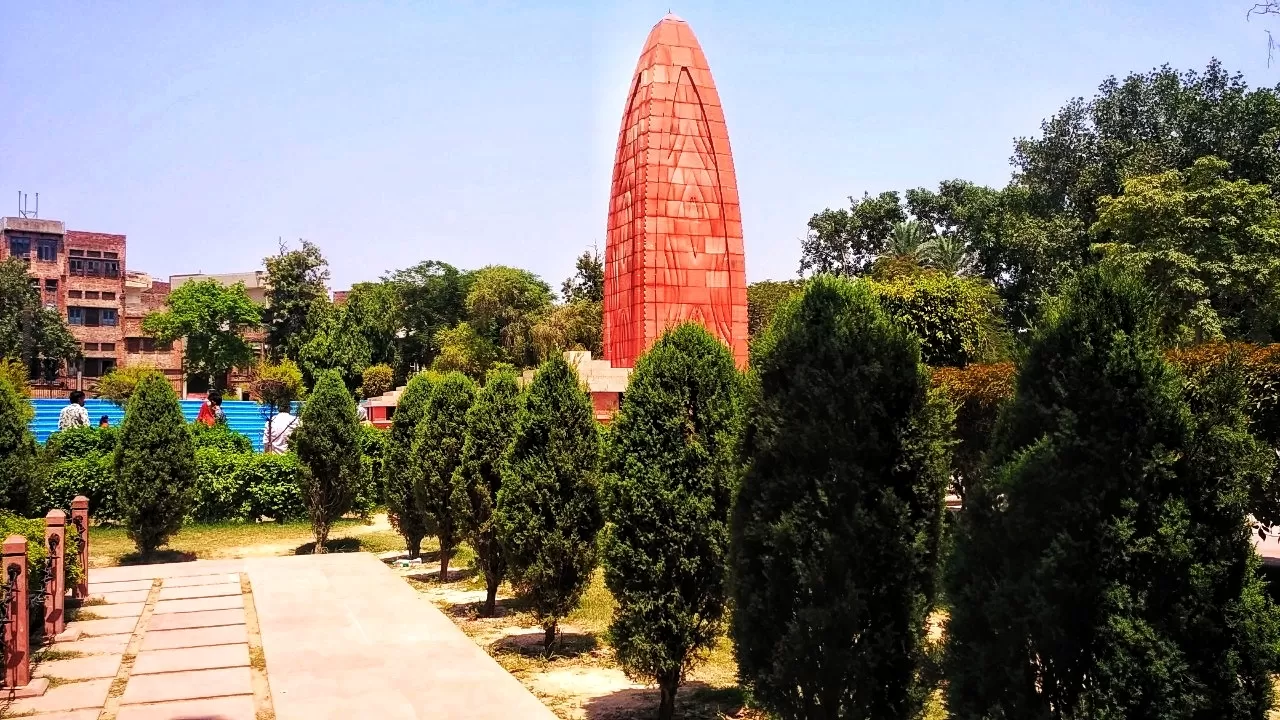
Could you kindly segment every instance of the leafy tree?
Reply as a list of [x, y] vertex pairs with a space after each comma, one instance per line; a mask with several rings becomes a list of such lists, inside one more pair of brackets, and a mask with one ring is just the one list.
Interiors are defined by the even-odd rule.
[[300, 249], [290, 250], [281, 242], [278, 253], [263, 259], [267, 272], [266, 304], [261, 316], [267, 331], [267, 344], [274, 360], [285, 359], [298, 360], [302, 348], [310, 338], [309, 330], [317, 325], [311, 317], [318, 307], [328, 303], [328, 263], [318, 247], [309, 241], [302, 240]]
[[467, 318], [466, 301], [469, 278], [449, 264], [435, 261], [426, 261], [407, 269], [396, 271], [383, 279], [396, 293], [399, 310], [394, 334], [398, 335], [396, 360], [397, 376], [407, 377], [411, 368], [429, 368], [439, 350], [435, 340], [440, 331], [454, 326]]
[[595, 303], [602, 303], [603, 299], [604, 271], [602, 258], [597, 248], [586, 251], [576, 259], [576, 274], [562, 282], [561, 291], [566, 304], [582, 302]]
[[466, 431], [461, 464], [457, 471], [456, 485], [462, 489], [463, 497], [458, 506], [463, 530], [477, 556], [476, 563], [484, 574], [486, 582], [486, 597], [483, 614], [488, 617], [494, 615], [497, 592], [506, 572], [506, 561], [500, 545], [495, 510], [501, 485], [503, 456], [512, 442], [522, 402], [515, 372], [510, 366], [501, 366], [489, 371], [486, 381], [466, 415]]
[[601, 552], [606, 584], [618, 603], [608, 634], [621, 665], [630, 675], [657, 682], [662, 690], [658, 719], [672, 719], [679, 684], [700, 653], [713, 647], [719, 635], [727, 603], [727, 565], [732, 494], [738, 471], [736, 447], [741, 401], [741, 379], [729, 349], [699, 325], [689, 323], [667, 332], [636, 363], [623, 405], [610, 434], [602, 492], [605, 522]]
[[821, 276], [810, 282], [803, 295], [788, 302], [754, 344], [743, 448], [746, 467], [734, 507], [732, 555], [735, 606], [732, 628], [741, 676], [764, 706], [784, 718], [913, 718], [919, 714], [926, 692], [922, 676], [926, 650], [925, 623], [936, 594], [951, 418], [950, 405], [932, 391], [916, 338], [884, 312], [867, 285]]
[[41, 490], [40, 483], [41, 468], [39, 463], [36, 443], [28, 425], [32, 416], [31, 404], [13, 386], [8, 377], [0, 374], [0, 509], [10, 510], [20, 515], [33, 512]]
[[754, 339], [766, 328], [781, 305], [786, 301], [803, 290], [804, 282], [800, 280], [781, 281], [767, 280], [749, 284], [747, 288], [748, 316], [748, 326], [750, 337]]
[[348, 391], [355, 391], [361, 384], [363, 371], [371, 363], [371, 346], [352, 315], [345, 306], [335, 307], [322, 300], [324, 307], [315, 309], [311, 319], [316, 323], [308, 339], [297, 352], [298, 364], [303, 373], [304, 379], [314, 384], [319, 374], [329, 369], [338, 370]]
[[923, 248], [928, 238], [925, 227], [922, 223], [911, 220], [894, 223], [891, 229], [885, 254], [893, 257], [901, 261], [916, 263], [920, 261]]
[[315, 539], [315, 554], [324, 553], [331, 524], [351, 508], [357, 485], [361, 480], [360, 426], [354, 401], [337, 371], [328, 371], [321, 374], [301, 412], [298, 424], [290, 438], [291, 449], [296, 453], [301, 465], [300, 481]]
[[39, 291], [32, 285], [27, 263], [21, 258], [12, 257], [0, 261], [0, 356], [18, 360], [34, 374], [38, 371], [45, 379], [52, 380], [60, 366], [80, 356], [79, 344], [71, 334], [58, 311], [43, 307]]
[[403, 327], [401, 319], [402, 309], [396, 288], [391, 282], [360, 282], [351, 287], [342, 306], [349, 326], [355, 328], [369, 348], [369, 362], [375, 365], [395, 366], [400, 339], [396, 335]]
[[1215, 158], [1200, 158], [1185, 172], [1172, 171], [1125, 181], [1123, 196], [1101, 198], [1098, 221], [1091, 230], [1095, 237], [1109, 241], [1100, 246], [1112, 260], [1141, 274], [1162, 297], [1161, 335], [1177, 343], [1186, 344], [1227, 338], [1269, 342], [1280, 339], [1280, 210], [1269, 186], [1227, 179], [1228, 163]]
[[250, 390], [272, 414], [289, 409], [294, 401], [301, 399], [306, 392], [301, 372], [293, 361], [285, 359], [277, 363], [259, 361], [250, 373]]
[[529, 387], [514, 439], [506, 457], [495, 522], [509, 566], [509, 576], [514, 586], [529, 598], [533, 614], [545, 631], [544, 647], [549, 654], [554, 646], [558, 623], [576, 607], [591, 578], [597, 559], [596, 537], [602, 525], [597, 488], [599, 440], [591, 402], [580, 387], [578, 377], [562, 357], [554, 357], [541, 365]]
[[432, 365], [433, 370], [441, 373], [454, 371], [461, 372], [473, 378], [482, 377], [498, 358], [500, 351], [488, 338], [476, 332], [472, 325], [466, 322], [462, 322], [454, 327], [439, 331], [436, 337], [436, 344], [439, 351]]
[[504, 266], [488, 266], [475, 272], [466, 300], [469, 321], [477, 331], [502, 348], [507, 358], [519, 366], [527, 366], [536, 362], [536, 349], [533, 342], [532, 328], [552, 306], [551, 288], [535, 275], [527, 271]]
[[6, 378], [19, 397], [26, 399], [31, 398], [31, 389], [29, 383], [30, 371], [28, 366], [21, 361], [7, 358], [0, 358], [0, 377]]
[[228, 371], [235, 367], [246, 367], [252, 362], [254, 354], [243, 333], [257, 327], [262, 309], [249, 298], [242, 283], [225, 286], [212, 279], [186, 282], [170, 293], [165, 300], [166, 310], [146, 315], [142, 325], [144, 331], [162, 343], [183, 340], [183, 363], [188, 373], [208, 378], [213, 387], [223, 387]]
[[846, 275], [861, 275], [869, 269], [873, 261], [884, 252], [894, 225], [907, 219], [897, 192], [889, 191], [873, 197], [866, 193], [861, 199], [850, 198], [850, 210], [826, 209], [812, 217], [808, 222], [809, 232], [802, 242], [801, 273], [828, 273]]
[[567, 350], [588, 350], [598, 357], [602, 354], [603, 334], [602, 319], [602, 302], [580, 300], [556, 306], [533, 326], [532, 332], [533, 340], [539, 357], [545, 359]]
[[921, 248], [921, 257], [924, 264], [929, 267], [951, 275], [969, 275], [973, 268], [973, 260], [970, 248], [960, 238], [952, 236], [940, 236], [932, 239], [923, 244]]
[[118, 367], [99, 379], [98, 396], [108, 400], [123, 408], [143, 379], [152, 375], [164, 375], [153, 366], [143, 365]]
[[948, 695], [952, 717], [1131, 718], [1266, 717], [1273, 701], [1272, 676], [1280, 659], [1280, 622], [1262, 584], [1246, 518], [1250, 486], [1270, 472], [1271, 454], [1248, 434], [1239, 369], [1226, 368], [1191, 413], [1178, 375], [1160, 355], [1148, 296], [1135, 278], [1093, 267], [1068, 284], [1064, 299], [1051, 305], [1017, 378], [1015, 398], [1002, 417], [988, 471], [968, 489], [949, 574]]
[[867, 285], [879, 299], [882, 307], [893, 317], [914, 332], [920, 340], [923, 359], [930, 366], [964, 366], [972, 362], [988, 362], [1003, 358], [1006, 347], [1005, 335], [1000, 314], [1000, 302], [993, 288], [985, 280], [952, 276], [935, 270], [928, 270], [909, 275], [900, 275], [888, 281], [866, 280]]
[[461, 466], [466, 427], [466, 415], [475, 398], [476, 390], [474, 382], [460, 372], [449, 372], [436, 383], [417, 427], [412, 448], [416, 462], [414, 466], [415, 493], [426, 517], [429, 531], [438, 538], [440, 547], [440, 582], [447, 582], [449, 561], [462, 538], [461, 517], [465, 491], [455, 471]]
[[394, 372], [390, 366], [385, 364], [368, 366], [363, 372], [360, 391], [362, 396], [366, 398], [372, 398], [380, 396], [394, 388]]
[[399, 398], [396, 411], [393, 415], [386, 456], [386, 497], [389, 519], [405, 540], [410, 558], [419, 558], [422, 539], [428, 534], [427, 519], [415, 493], [414, 482], [416, 462], [413, 446], [419, 424], [423, 417], [438, 377], [436, 373], [422, 372], [411, 377]]
[[176, 394], [168, 381], [160, 374], [148, 374], [139, 381], [127, 405], [113, 459], [116, 503], [127, 532], [143, 556], [151, 554], [178, 531], [191, 508], [196, 477], [194, 447]]

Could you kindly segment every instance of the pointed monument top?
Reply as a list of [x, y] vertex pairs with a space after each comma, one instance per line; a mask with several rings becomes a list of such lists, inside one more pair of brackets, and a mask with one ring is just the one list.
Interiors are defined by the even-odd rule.
[[660, 22], [677, 22], [682, 23], [687, 22], [680, 17], [669, 10], [668, 14], [663, 17]]

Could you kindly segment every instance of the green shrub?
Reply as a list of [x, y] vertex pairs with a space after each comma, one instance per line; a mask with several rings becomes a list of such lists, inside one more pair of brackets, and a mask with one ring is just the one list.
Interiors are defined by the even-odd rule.
[[113, 452], [94, 452], [89, 454], [68, 457], [51, 462], [44, 490], [41, 507], [46, 513], [49, 509], [60, 508], [70, 513], [72, 500], [77, 496], [84, 495], [89, 499], [89, 511], [94, 521], [120, 521], [120, 511], [116, 501], [116, 484], [113, 466]]
[[286, 358], [277, 363], [261, 361], [250, 372], [250, 391], [273, 413], [289, 408], [291, 403], [301, 398], [305, 390], [301, 371], [293, 360]]
[[290, 444], [301, 464], [300, 480], [315, 539], [315, 554], [325, 553], [330, 524], [350, 509], [361, 473], [359, 442], [360, 432], [355, 403], [338, 372], [330, 370], [321, 373], [300, 416], [298, 426], [290, 437]]
[[449, 560], [462, 538], [460, 516], [464, 495], [460, 476], [455, 479], [455, 473], [461, 463], [465, 438], [466, 414], [475, 398], [475, 385], [467, 376], [455, 371], [447, 374], [436, 384], [417, 429], [413, 450], [416, 461], [415, 492], [428, 520], [428, 527], [439, 540], [440, 556], [440, 582], [447, 581]]
[[921, 354], [925, 363], [932, 366], [963, 366], [975, 362], [989, 362], [1001, 359], [1007, 354], [1008, 337], [1001, 318], [1001, 303], [993, 286], [984, 279], [954, 275], [934, 270], [899, 275], [886, 280], [865, 280], [876, 295], [885, 311], [916, 334], [921, 344]]
[[365, 398], [378, 397], [394, 388], [394, 370], [387, 364], [376, 364], [364, 369], [362, 375], [361, 396]]
[[191, 433], [187, 430], [176, 395], [167, 381], [160, 376], [150, 376], [141, 380], [128, 404], [114, 457], [117, 501], [123, 523], [142, 554], [148, 554], [167, 542], [168, 538], [179, 529], [191, 506], [192, 486], [195, 480], [195, 461]]
[[422, 417], [438, 376], [434, 373], [424, 372], [411, 377], [399, 399], [392, 423], [387, 445], [385, 494], [389, 520], [406, 541], [409, 557], [419, 557], [421, 542], [428, 532], [426, 517], [414, 490], [414, 469], [416, 461], [412, 450], [418, 424]]
[[492, 616], [496, 608], [496, 595], [506, 572], [506, 561], [500, 546], [494, 513], [501, 482], [501, 468], [503, 457], [513, 439], [522, 399], [514, 370], [510, 365], [505, 365], [489, 372], [485, 385], [479, 392], [466, 417], [467, 424], [462, 463], [458, 470], [458, 484], [463, 490], [466, 500], [459, 505], [464, 531], [476, 555], [476, 564], [486, 576], [486, 598], [483, 612], [486, 617]]
[[577, 606], [597, 564], [597, 535], [602, 525], [598, 494], [599, 437], [591, 401], [580, 387], [577, 375], [562, 357], [553, 357], [539, 368], [529, 388], [505, 462], [495, 521], [509, 565], [511, 583], [530, 601], [533, 614], [544, 629], [546, 652], [552, 651], [559, 622]]
[[361, 425], [360, 442], [362, 458], [367, 459], [367, 485], [357, 502], [358, 506], [363, 507], [367, 504], [369, 509], [386, 503], [386, 464], [389, 441], [389, 431], [369, 425]]
[[199, 522], [218, 522], [249, 517], [246, 482], [247, 478], [247, 466], [252, 456], [247, 453], [228, 452], [216, 447], [197, 447], [195, 451], [196, 477], [194, 487], [193, 501], [189, 519]]
[[932, 391], [916, 337], [884, 311], [866, 284], [822, 276], [809, 282], [803, 294], [786, 302], [753, 345], [742, 454], [745, 467], [732, 518], [733, 636], [741, 679], [765, 707], [787, 720], [851, 718], [902, 719], [918, 717], [927, 693], [923, 682], [927, 653], [925, 622], [934, 600], [939, 567], [951, 417], [948, 403]]
[[[27, 364], [20, 360], [7, 358], [0, 358], [0, 376], [8, 379], [15, 392], [22, 398], [27, 399], [31, 398], [31, 389], [29, 383], [30, 369]], [[29, 407], [32, 413], [28, 418], [28, 422], [34, 415], [34, 408]]]
[[622, 666], [630, 676], [658, 682], [661, 694], [658, 719], [668, 720], [673, 716], [678, 685], [699, 654], [715, 646], [728, 600], [726, 581], [732, 492], [738, 475], [737, 446], [742, 383], [729, 349], [699, 325], [689, 323], [667, 332], [636, 362], [623, 404], [609, 434], [602, 493], [606, 525], [600, 544], [606, 584], [618, 603], [608, 634]]
[[110, 401], [120, 407], [124, 407], [140, 381], [144, 378], [155, 375], [163, 377], [162, 373], [154, 367], [146, 366], [117, 367], [100, 379], [97, 392], [99, 397]]
[[17, 392], [7, 377], [0, 376], [0, 508], [11, 510], [21, 514], [34, 512], [41, 497], [41, 478], [42, 466], [39, 460], [36, 442], [28, 427], [31, 409], [29, 401]]
[[194, 447], [219, 449], [225, 452], [248, 453], [253, 452], [253, 445], [251, 440], [243, 435], [231, 429], [225, 423], [217, 423], [211, 427], [199, 422], [192, 422], [188, 424], [190, 430]]
[[104, 453], [113, 453], [118, 442], [119, 432], [115, 427], [77, 427], [51, 433], [45, 444], [46, 452], [54, 458], [62, 460]]
[[1160, 354], [1148, 292], [1131, 278], [1094, 268], [1080, 272], [1035, 333], [1010, 403], [1002, 413], [990, 457], [991, 466], [967, 492], [948, 575], [948, 705], [955, 718], [1042, 717], [1065, 719], [1266, 718], [1272, 705], [1280, 622], [1261, 582], [1247, 518], [1251, 487], [1270, 473], [1274, 455], [1247, 431], [1242, 373], [1238, 361], [1219, 368], [1189, 407], [1180, 376]]
[[307, 517], [306, 503], [302, 493], [300, 482], [301, 465], [293, 452], [284, 454], [254, 454], [250, 457], [245, 470], [247, 474], [244, 484], [247, 497], [248, 509], [247, 520], [256, 520], [262, 517], [268, 517], [280, 522]]

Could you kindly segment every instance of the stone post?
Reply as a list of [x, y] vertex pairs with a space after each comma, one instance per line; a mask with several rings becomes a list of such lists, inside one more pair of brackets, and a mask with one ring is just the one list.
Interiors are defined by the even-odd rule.
[[75, 496], [71, 504], [72, 512], [71, 519], [80, 540], [79, 552], [80, 566], [83, 571], [81, 579], [77, 582], [73, 595], [76, 599], [83, 600], [88, 597], [89, 540], [89, 500], [85, 495]]
[[[24, 537], [12, 534], [3, 543], [2, 570], [6, 587], [5, 598], [11, 597], [7, 610], [7, 623], [4, 628], [4, 648], [5, 688], [17, 688], [27, 685], [30, 681], [29, 614], [27, 591], [27, 543]], [[12, 593], [8, 586], [12, 583]]]
[[53, 639], [65, 629], [65, 553], [66, 513], [60, 509], [52, 509], [46, 516], [45, 543], [52, 560], [48, 565], [50, 569], [50, 577], [46, 578], [44, 590], [46, 594], [44, 634], [46, 638]]

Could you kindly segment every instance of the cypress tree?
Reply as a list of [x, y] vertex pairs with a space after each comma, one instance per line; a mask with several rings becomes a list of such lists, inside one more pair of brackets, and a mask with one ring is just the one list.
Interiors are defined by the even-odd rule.
[[299, 480], [315, 538], [315, 554], [327, 552], [325, 546], [332, 523], [350, 509], [361, 476], [360, 427], [355, 403], [338, 371], [322, 371], [301, 412], [297, 426], [290, 439], [291, 448], [296, 452], [301, 466]]
[[386, 499], [391, 523], [405, 539], [409, 555], [413, 559], [420, 556], [421, 542], [428, 532], [426, 517], [414, 491], [414, 482], [416, 461], [413, 451], [413, 441], [437, 377], [433, 372], [421, 372], [411, 377], [401, 394], [392, 420], [386, 458]]
[[932, 393], [916, 337], [887, 316], [865, 284], [821, 276], [785, 304], [753, 346], [742, 450], [745, 468], [732, 519], [733, 635], [742, 678], [761, 703], [783, 718], [913, 718], [920, 712], [926, 693], [921, 677], [926, 653], [925, 623], [936, 593], [951, 417], [948, 403]]
[[14, 387], [8, 378], [0, 373], [0, 508], [10, 510], [20, 515], [26, 515], [34, 511], [39, 488], [38, 478], [40, 469], [36, 443], [28, 425], [33, 413], [30, 403]]
[[947, 584], [952, 605], [946, 663], [950, 715], [963, 720], [995, 717], [1160, 719], [1265, 718], [1270, 710], [1280, 637], [1275, 611], [1264, 592], [1246, 518], [1250, 485], [1270, 472], [1268, 452], [1247, 432], [1239, 368], [1225, 367], [1190, 408], [1179, 376], [1163, 359], [1154, 339], [1150, 298], [1133, 278], [1096, 268], [1081, 272], [1036, 332], [1017, 381], [1015, 397], [1001, 419], [988, 471], [967, 495]]
[[498, 503], [496, 521], [513, 585], [531, 601], [532, 611], [544, 629], [546, 652], [552, 652], [559, 622], [577, 606], [597, 564], [596, 538], [602, 524], [598, 495], [599, 436], [590, 400], [579, 385], [578, 376], [562, 357], [554, 357], [543, 364], [534, 376], [517, 423], [516, 435], [506, 457]]
[[165, 378], [157, 374], [148, 376], [139, 381], [127, 405], [114, 456], [114, 469], [116, 480], [116, 502], [129, 536], [143, 555], [151, 554], [179, 530], [191, 506], [196, 473], [193, 441], [184, 419], [176, 393]]
[[460, 484], [455, 484], [455, 473], [461, 463], [466, 427], [466, 415], [475, 397], [475, 384], [461, 372], [449, 372], [435, 385], [415, 434], [414, 455], [416, 460], [414, 480], [417, 499], [425, 514], [430, 531], [438, 537], [440, 549], [440, 582], [447, 582], [449, 560], [461, 539], [460, 508], [462, 498]]
[[484, 616], [492, 616], [496, 608], [496, 594], [506, 572], [506, 563], [499, 542], [495, 519], [495, 508], [501, 484], [501, 460], [512, 441], [522, 401], [515, 373], [509, 365], [491, 371], [466, 416], [466, 432], [462, 464], [458, 469], [459, 478], [456, 485], [462, 489], [463, 496], [458, 506], [462, 514], [463, 529], [477, 557], [477, 564], [484, 573], [486, 582], [486, 598], [483, 611]]
[[606, 522], [601, 551], [606, 583], [618, 603], [608, 634], [621, 666], [633, 677], [656, 681], [662, 690], [658, 719], [672, 719], [679, 682], [700, 652], [713, 647], [720, 632], [727, 600], [727, 563], [732, 492], [738, 471], [736, 447], [742, 381], [728, 349], [698, 324], [685, 324], [663, 335], [635, 364], [624, 402], [609, 435], [602, 495]]

